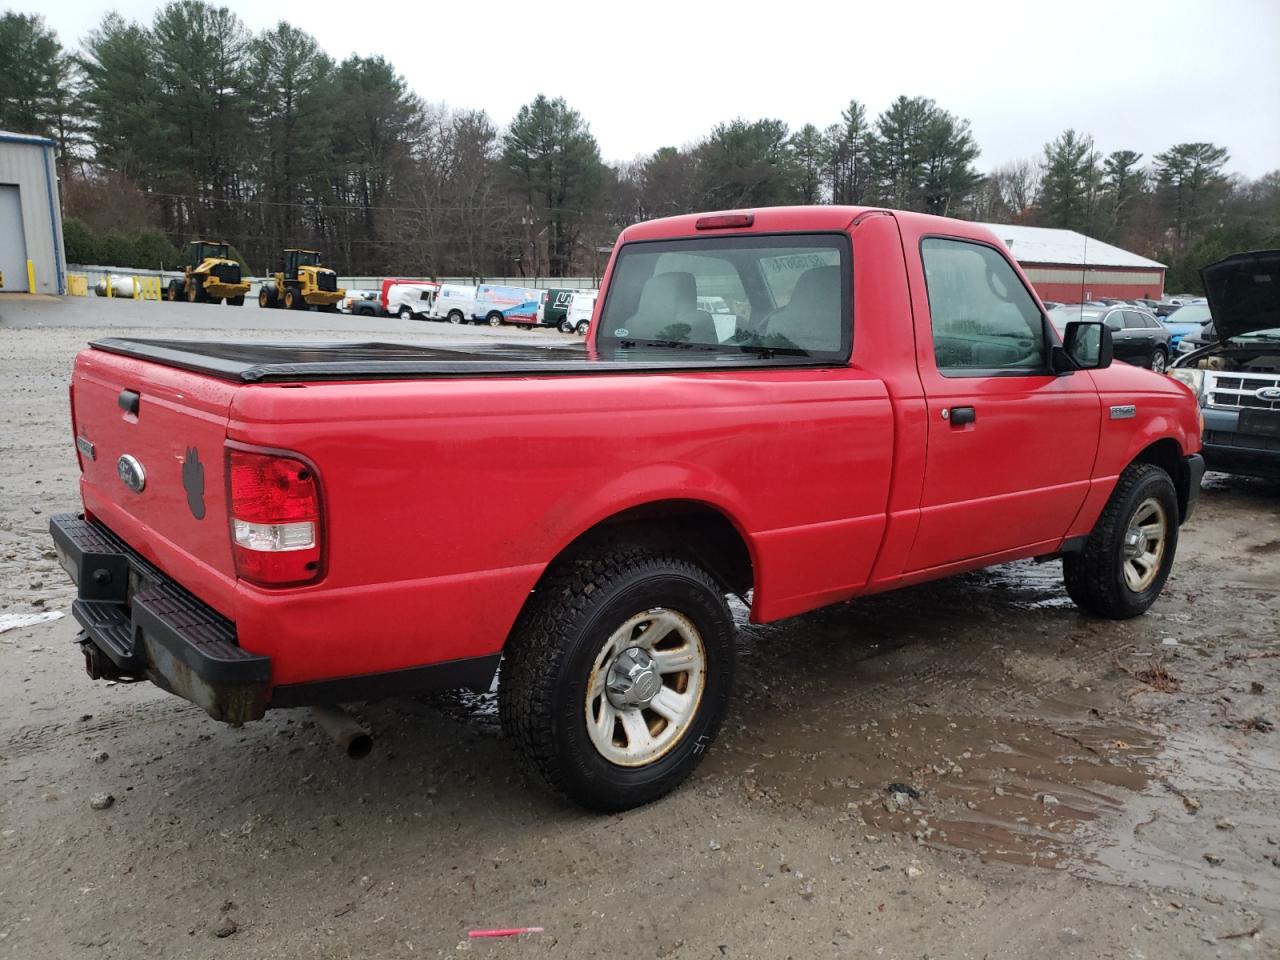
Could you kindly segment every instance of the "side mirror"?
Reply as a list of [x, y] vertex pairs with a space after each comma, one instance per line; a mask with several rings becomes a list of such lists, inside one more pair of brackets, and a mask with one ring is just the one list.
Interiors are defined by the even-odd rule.
[[1096, 321], [1072, 321], [1067, 324], [1064, 337], [1063, 350], [1079, 369], [1102, 369], [1110, 366], [1113, 359], [1113, 344], [1111, 331], [1104, 323]]

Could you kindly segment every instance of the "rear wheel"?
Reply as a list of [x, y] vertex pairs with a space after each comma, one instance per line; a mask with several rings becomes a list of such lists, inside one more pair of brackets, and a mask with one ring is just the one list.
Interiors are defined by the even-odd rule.
[[258, 297], [258, 301], [260, 308], [274, 308], [276, 305], [276, 301], [274, 289], [263, 285], [260, 289]]
[[576, 331], [579, 336], [586, 336], [589, 329], [590, 321], [588, 320], [582, 320], [577, 324]]
[[574, 332], [574, 327], [567, 318], [559, 323], [558, 328], [561, 333], [568, 334]]
[[169, 282], [165, 292], [166, 298], [169, 302], [177, 302], [184, 297], [183, 286], [183, 280], [174, 279]]
[[1150, 362], [1150, 367], [1154, 372], [1161, 373], [1166, 372], [1168, 361], [1168, 356], [1165, 348], [1158, 346], [1153, 351]]
[[491, 327], [498, 327], [502, 325], [504, 321], [503, 315], [499, 312], [495, 311], [487, 315], [486, 320]]
[[1127, 619], [1144, 613], [1160, 595], [1172, 565], [1178, 541], [1179, 508], [1172, 478], [1157, 465], [1136, 463], [1126, 469], [1081, 552], [1063, 557], [1065, 585], [1075, 604], [1093, 614], [1114, 619]]
[[463, 314], [457, 310], [452, 310], [447, 314], [448, 323], [456, 325], [463, 323], [464, 318]]
[[226, 298], [228, 305], [237, 306], [243, 306], [245, 299], [245, 295], [236, 295], [238, 296]]
[[561, 564], [533, 594], [505, 648], [499, 699], [503, 731], [520, 745], [525, 758], [550, 786], [588, 808], [618, 812], [655, 800], [678, 786], [695, 768], [714, 737], [724, 714], [732, 682], [734, 625], [722, 593], [712, 577], [698, 565], [655, 548], [614, 545]]

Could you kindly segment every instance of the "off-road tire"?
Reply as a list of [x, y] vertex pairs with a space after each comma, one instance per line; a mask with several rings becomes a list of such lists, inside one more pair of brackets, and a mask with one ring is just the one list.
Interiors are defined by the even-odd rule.
[[264, 286], [260, 288], [258, 298], [259, 307], [265, 309], [274, 308], [278, 305], [274, 289]]
[[[718, 730], [730, 694], [734, 664], [734, 625], [721, 589], [702, 567], [660, 548], [616, 543], [562, 562], [539, 585], [522, 612], [505, 649], [499, 692], [500, 717], [505, 735], [516, 743], [527, 764], [553, 789], [592, 811], [617, 812], [652, 802], [675, 788], [694, 770]], [[667, 752], [643, 766], [625, 767], [607, 761], [597, 750], [588, 736], [584, 711], [587, 686], [594, 659], [607, 638], [632, 615], [662, 605], [688, 616], [700, 633], [706, 650], [705, 687], [690, 726]]]
[[[1119, 620], [1143, 615], [1160, 595], [1173, 563], [1178, 537], [1179, 508], [1174, 483], [1164, 470], [1154, 464], [1136, 463], [1125, 469], [1081, 552], [1063, 556], [1064, 579], [1068, 594], [1078, 607], [1094, 615]], [[1150, 586], [1141, 592], [1132, 591], [1124, 579], [1124, 536], [1138, 507], [1149, 497], [1155, 497], [1163, 508], [1167, 519], [1166, 543], [1157, 576]]]
[[243, 306], [245, 301], [245, 295], [238, 295], [236, 296], [227, 298], [227, 304], [233, 306]]
[[171, 280], [166, 289], [166, 299], [170, 302], [177, 302], [184, 298], [183, 283], [179, 280]]

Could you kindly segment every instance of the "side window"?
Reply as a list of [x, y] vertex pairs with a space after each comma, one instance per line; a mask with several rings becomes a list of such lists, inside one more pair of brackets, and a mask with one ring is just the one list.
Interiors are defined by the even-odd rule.
[[1140, 313], [1133, 311], [1124, 311], [1125, 328], [1136, 329], [1145, 329], [1147, 326], [1145, 319]]
[[1123, 311], [1112, 311], [1105, 316], [1104, 321], [1107, 326], [1114, 331], [1118, 331], [1124, 329]]
[[1002, 254], [983, 244], [961, 240], [931, 238], [923, 240], [921, 250], [928, 294], [936, 363], [942, 375], [971, 375], [997, 372], [1028, 373], [1046, 368], [1043, 320], [1038, 307]]

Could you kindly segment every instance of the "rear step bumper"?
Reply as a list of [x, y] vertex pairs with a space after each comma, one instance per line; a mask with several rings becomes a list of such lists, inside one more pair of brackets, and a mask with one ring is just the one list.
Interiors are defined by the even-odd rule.
[[77, 585], [78, 594], [71, 611], [84, 630], [83, 643], [90, 675], [150, 679], [155, 684], [202, 707], [215, 719], [238, 724], [262, 717], [270, 696], [271, 658], [247, 652], [237, 645], [235, 625], [155, 568], [101, 523], [68, 513], [51, 518], [50, 529], [60, 563]]

